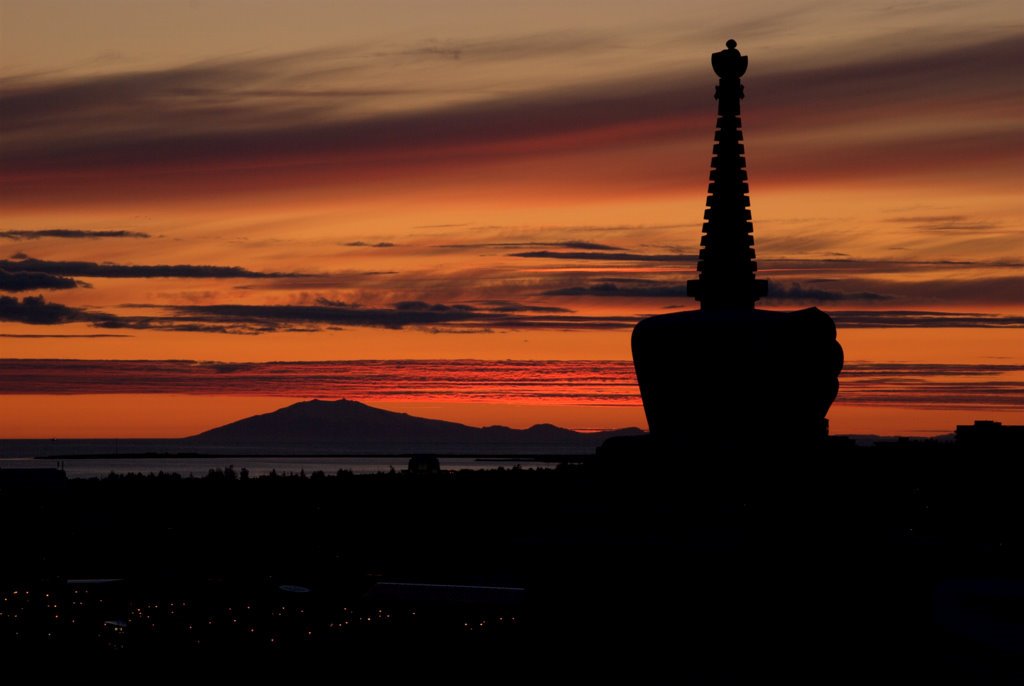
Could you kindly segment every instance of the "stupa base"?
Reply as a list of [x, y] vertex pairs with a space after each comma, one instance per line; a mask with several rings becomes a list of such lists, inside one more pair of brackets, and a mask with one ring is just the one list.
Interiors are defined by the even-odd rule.
[[828, 433], [827, 411], [836, 396], [843, 357], [832, 318], [815, 307], [793, 312], [758, 310], [696, 310], [652, 317], [641, 321], [634, 329], [632, 340], [634, 363], [653, 442], [658, 446], [702, 447], [743, 449], [770, 444], [804, 446], [826, 440]]

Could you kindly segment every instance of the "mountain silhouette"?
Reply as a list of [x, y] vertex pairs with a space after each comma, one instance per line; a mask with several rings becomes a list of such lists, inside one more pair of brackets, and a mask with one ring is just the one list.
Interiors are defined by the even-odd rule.
[[521, 430], [503, 426], [473, 427], [454, 422], [424, 418], [375, 408], [359, 402], [341, 399], [334, 401], [311, 400], [297, 403], [267, 414], [257, 415], [206, 431], [184, 440], [205, 445], [258, 445], [264, 449], [275, 446], [293, 449], [297, 446], [306, 445], [322, 448], [329, 445], [341, 451], [366, 450], [380, 451], [387, 449], [411, 452], [445, 451], [460, 452], [476, 449], [506, 449], [521, 448], [531, 452], [544, 448], [592, 450], [609, 437], [623, 435], [641, 435], [644, 431], [635, 428], [589, 433], [582, 433], [548, 424], [540, 424]]

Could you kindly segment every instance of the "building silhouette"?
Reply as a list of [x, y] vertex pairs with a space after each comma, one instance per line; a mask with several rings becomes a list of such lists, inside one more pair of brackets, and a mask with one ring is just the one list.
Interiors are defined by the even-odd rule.
[[976, 420], [972, 425], [957, 425], [955, 432], [956, 445], [961, 448], [977, 450], [984, 450], [990, 453], [995, 452], [1008, 452], [1012, 451], [1018, 454], [1024, 447], [1024, 425], [1005, 425], [998, 421], [986, 420]]
[[787, 313], [754, 308], [756, 301], [767, 294], [767, 282], [756, 278], [756, 266], [740, 108], [745, 91], [741, 82], [749, 61], [730, 39], [725, 50], [712, 54], [712, 65], [720, 80], [715, 93], [719, 106], [697, 278], [688, 282], [688, 294], [700, 302], [701, 309], [645, 318], [634, 329], [632, 340], [634, 363], [652, 438], [660, 446], [700, 445], [718, 447], [745, 447], [767, 442], [808, 445], [828, 437], [826, 413], [836, 396], [843, 357], [832, 318], [815, 307]]

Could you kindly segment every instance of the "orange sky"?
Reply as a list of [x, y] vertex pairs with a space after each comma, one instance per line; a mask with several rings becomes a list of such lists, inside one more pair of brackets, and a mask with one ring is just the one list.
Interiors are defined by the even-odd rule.
[[[697, 305], [679, 290], [694, 273], [715, 117], [710, 55], [730, 36], [749, 57], [743, 119], [760, 276], [774, 284], [765, 308], [820, 307], [833, 315], [849, 362], [919, 366], [885, 382], [906, 390], [892, 403], [852, 380], [831, 413], [833, 432], [934, 434], [983, 416], [1023, 424], [1024, 313], [1022, 163], [1021, 11], [1013, 1], [965, 4], [740, 2], [723, 19], [702, 3], [453, 2], [289, 3], [175, 2], [1, 2], [0, 25], [0, 358], [19, 359], [270, 361], [315, 360], [628, 360], [630, 327], [639, 317]], [[86, 379], [41, 395], [34, 387], [55, 374], [52, 365], [0, 387], [0, 436], [182, 436], [295, 400], [251, 388], [227, 397], [203, 390], [92, 395]], [[476, 424], [555, 422], [578, 429], [642, 424], [638, 405], [597, 406], [563, 396], [538, 402], [471, 402], [456, 382], [443, 399], [408, 393], [388, 407]], [[971, 365], [951, 388], [934, 365]]]

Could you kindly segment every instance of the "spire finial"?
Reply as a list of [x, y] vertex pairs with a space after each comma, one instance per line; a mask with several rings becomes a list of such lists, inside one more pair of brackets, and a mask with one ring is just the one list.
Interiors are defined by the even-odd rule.
[[740, 53], [736, 48], [737, 44], [734, 39], [729, 39], [726, 43], [726, 49], [712, 54], [712, 64], [715, 72], [721, 79], [739, 79], [746, 71], [748, 58]]

